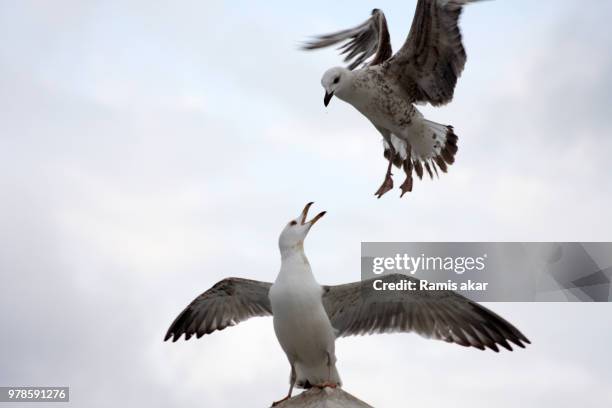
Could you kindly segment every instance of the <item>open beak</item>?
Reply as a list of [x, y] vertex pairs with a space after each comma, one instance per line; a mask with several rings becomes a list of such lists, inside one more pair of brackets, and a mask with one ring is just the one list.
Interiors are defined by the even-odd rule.
[[332, 92], [328, 93], [327, 90], [324, 97], [324, 106], [327, 107], [330, 101], [334, 95], [334, 93]]
[[309, 224], [310, 224], [310, 226], [314, 225], [318, 220], [326, 214], [326, 210], [318, 214], [311, 220], [307, 222], [306, 223], [306, 218], [308, 214], [308, 212], [313, 203], [314, 202], [309, 202], [304, 208], [300, 216], [302, 225]]

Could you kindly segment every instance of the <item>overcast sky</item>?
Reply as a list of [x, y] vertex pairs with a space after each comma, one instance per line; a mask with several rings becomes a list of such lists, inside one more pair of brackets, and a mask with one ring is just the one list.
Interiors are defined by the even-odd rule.
[[[296, 46], [309, 35], [352, 26], [368, 17], [373, 2], [231, 2], [231, 6], [206, 1], [0, 1], [0, 328], [0, 385], [69, 385], [74, 407], [262, 407], [286, 393], [289, 366], [275, 338], [270, 318], [256, 319], [197, 341], [162, 343], [167, 326], [189, 301], [226, 275], [273, 281], [280, 265], [276, 239], [283, 226], [310, 200], [329, 213], [312, 231], [305, 246], [316, 276], [325, 285], [359, 280], [360, 241], [610, 241], [612, 236], [611, 130], [612, 82], [612, 2], [499, 0], [468, 6], [461, 21], [469, 60], [452, 104], [443, 108], [420, 107], [429, 119], [454, 126], [460, 140], [457, 162], [440, 180], [417, 182], [413, 193], [400, 201], [398, 189], [377, 200], [373, 196], [386, 169], [378, 133], [356, 110], [336, 99], [324, 109], [320, 74], [340, 61], [332, 50], [303, 54]], [[612, 404], [612, 371], [609, 366], [612, 324], [610, 304], [513, 304], [488, 304], [522, 330], [534, 345], [513, 353], [482, 352], [406, 334], [340, 339], [337, 343], [338, 366], [345, 388], [376, 407], [416, 406], [525, 407], [598, 407]], [[396, 50], [406, 37], [416, 1], [380, 2], [375, 5], [385, 10]]]

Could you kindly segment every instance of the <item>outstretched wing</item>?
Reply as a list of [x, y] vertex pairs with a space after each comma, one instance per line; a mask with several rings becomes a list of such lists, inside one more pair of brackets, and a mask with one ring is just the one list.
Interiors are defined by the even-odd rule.
[[392, 274], [371, 279], [342, 285], [324, 287], [323, 303], [333, 326], [338, 332], [338, 336], [344, 336], [394, 332], [415, 332], [420, 335], [458, 344], [483, 349], [487, 347], [497, 352], [499, 345], [512, 351], [511, 342], [522, 348], [530, 341], [514, 326], [490, 310], [452, 291], [407, 290], [403, 291], [390, 290], [378, 291], [374, 289], [373, 283], [377, 278], [387, 283], [396, 283], [405, 280], [415, 281], [418, 289], [418, 279], [398, 274]]
[[228, 278], [219, 282], [191, 302], [178, 316], [171, 325], [164, 339], [165, 342], [171, 338], [173, 342], [177, 341], [184, 332], [186, 341], [195, 334], [198, 339], [203, 335], [231, 326], [255, 316], [265, 316], [272, 315], [268, 294], [271, 283], [239, 278]]
[[[340, 47], [341, 55], [346, 55], [344, 61], [349, 64], [348, 68], [352, 70], [361, 64], [368, 65], [376, 65], [385, 61], [391, 57], [392, 51], [388, 29], [384, 13], [378, 9], [374, 9], [370, 18], [361, 24], [353, 28], [325, 35], [318, 36], [305, 44], [302, 48], [306, 50], [311, 50], [330, 46], [342, 42], [347, 41], [344, 45]], [[365, 61], [373, 55], [375, 56], [369, 63]]]
[[407, 40], [389, 62], [389, 68], [399, 79], [400, 84], [412, 95], [416, 96], [416, 102], [428, 102], [435, 106], [446, 104], [452, 100], [456, 83], [464, 68], [467, 57], [462, 42], [462, 38], [458, 23], [463, 5], [480, 0], [418, 0], [415, 16]]

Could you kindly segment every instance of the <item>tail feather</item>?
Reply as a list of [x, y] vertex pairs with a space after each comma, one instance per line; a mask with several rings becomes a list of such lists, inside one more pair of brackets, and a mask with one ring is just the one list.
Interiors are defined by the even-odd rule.
[[389, 143], [383, 139], [384, 149], [384, 156], [387, 160], [392, 162], [395, 167], [400, 168], [402, 167], [404, 161], [408, 156], [407, 151], [408, 147], [407, 143], [393, 134], [390, 134]]
[[428, 173], [431, 179], [433, 179], [433, 174], [431, 169], [429, 165], [429, 162], [425, 161], [424, 162], [424, 166]]
[[401, 168], [403, 163], [405, 159], [401, 155], [390, 148], [386, 148], [384, 151], [384, 155], [385, 159], [392, 162], [395, 167], [400, 168]]
[[399, 168], [403, 167], [407, 180], [403, 186], [403, 193], [412, 190], [412, 170], [422, 180], [425, 170], [431, 179], [435, 173], [439, 178], [438, 168], [444, 173], [448, 173], [448, 167], [455, 162], [455, 156], [458, 151], [458, 137], [454, 132], [453, 126], [443, 125], [423, 118], [423, 126], [420, 134], [415, 134], [406, 141], [393, 134], [390, 135], [389, 142], [384, 141], [384, 157]]
[[437, 179], [438, 177], [439, 179], [439, 175], [437, 167], [435, 162], [434, 159], [430, 159], [432, 169], [434, 170]]
[[436, 156], [434, 159], [437, 165], [440, 169], [442, 172], [446, 173], [447, 171], [447, 164], [444, 160], [442, 156]]
[[423, 167], [420, 160], [416, 160], [416, 162], [413, 158], [413, 163], [416, 173], [420, 180], [423, 176]]
[[426, 169], [431, 176], [427, 163], [430, 162], [433, 167], [437, 164], [443, 172], [447, 172], [448, 166], [454, 163], [456, 154], [458, 150], [458, 137], [454, 132], [453, 126], [448, 125], [444, 125], [424, 119], [422, 134], [414, 138], [410, 141], [412, 146], [412, 152], [411, 159], [416, 162], [423, 161]]

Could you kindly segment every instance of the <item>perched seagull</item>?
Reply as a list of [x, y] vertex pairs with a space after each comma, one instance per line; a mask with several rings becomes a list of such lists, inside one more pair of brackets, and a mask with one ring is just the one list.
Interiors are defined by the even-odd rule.
[[530, 341], [514, 326], [490, 310], [452, 291], [378, 291], [373, 288], [373, 281], [380, 278], [386, 283], [414, 280], [418, 289], [418, 279], [400, 274], [387, 275], [368, 280], [333, 286], [322, 286], [316, 281], [304, 251], [304, 241], [311, 228], [326, 212], [321, 212], [309, 221], [305, 220], [312, 203], [308, 203], [298, 217], [288, 222], [279, 236], [281, 263], [280, 271], [274, 283], [238, 278], [224, 279], [199, 296], [182, 311], [170, 326], [164, 340], [176, 341], [184, 334], [186, 340], [223, 329], [255, 316], [273, 316], [273, 325], [278, 340], [288, 359], [291, 368], [289, 392], [286, 397], [274, 403], [273, 406], [291, 397], [294, 386], [302, 388], [321, 387], [336, 387], [342, 385], [336, 366], [335, 341], [337, 337], [390, 332], [415, 332], [425, 337], [437, 339], [483, 350], [487, 348], [499, 352], [498, 345], [512, 351], [511, 342], [522, 348]]
[[407, 177], [401, 186], [401, 196], [413, 189], [412, 170], [421, 180], [425, 169], [432, 179], [438, 168], [443, 172], [447, 172], [447, 166], [454, 163], [458, 139], [451, 126], [439, 124], [424, 118], [413, 104], [429, 103], [435, 106], [445, 105], [452, 100], [456, 83], [464, 68], [466, 56], [462, 43], [458, 22], [463, 6], [476, 0], [418, 0], [415, 16], [407, 39], [397, 53], [393, 55], [385, 16], [381, 10], [374, 9], [369, 19], [354, 28], [316, 37], [302, 47], [307, 50], [322, 48], [346, 41], [340, 48], [342, 54], [346, 54], [345, 62], [349, 63], [348, 68], [334, 67], [324, 73], [321, 82], [325, 90], [324, 105], [327, 106], [334, 95], [351, 104], [367, 118], [383, 136], [384, 156], [389, 162], [384, 181], [376, 193], [379, 198], [393, 187], [391, 170], [393, 165], [404, 168]]

